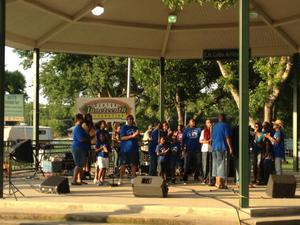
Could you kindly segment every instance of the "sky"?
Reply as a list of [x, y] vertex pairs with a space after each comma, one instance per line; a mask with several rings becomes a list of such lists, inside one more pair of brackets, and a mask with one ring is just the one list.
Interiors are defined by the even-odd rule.
[[[9, 71], [13, 71], [17, 70], [21, 72], [25, 77], [26, 81], [26, 92], [29, 97], [29, 101], [33, 101], [33, 92], [34, 94], [33, 85], [33, 74], [34, 70], [33, 68], [26, 70], [25, 71], [21, 65], [20, 66], [21, 60], [18, 56], [18, 55], [13, 52], [13, 48], [7, 47], [5, 47], [5, 69]], [[40, 103], [45, 104], [47, 103], [47, 101], [40, 93]]]

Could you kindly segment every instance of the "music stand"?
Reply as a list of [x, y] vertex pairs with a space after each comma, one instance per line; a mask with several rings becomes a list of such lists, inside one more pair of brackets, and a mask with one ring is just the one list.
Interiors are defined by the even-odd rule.
[[[116, 156], [114, 153], [113, 156], [113, 161], [112, 159], [113, 163], [113, 168], [112, 179], [112, 183], [110, 185], [111, 187], [115, 187], [119, 185], [116, 183], [115, 183], [114, 179], [115, 181], [115, 175], [116, 165], [114, 165], [119, 163], [117, 162], [116, 161]], [[116, 154], [119, 154], [118, 153], [114, 148], [113, 152], [114, 150]]]

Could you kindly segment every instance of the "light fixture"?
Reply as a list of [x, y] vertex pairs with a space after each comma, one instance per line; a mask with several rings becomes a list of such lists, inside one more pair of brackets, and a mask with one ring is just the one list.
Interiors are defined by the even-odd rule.
[[104, 7], [98, 4], [98, 5], [95, 6], [91, 11], [93, 15], [98, 16], [99, 16], [104, 13]]
[[170, 14], [168, 17], [168, 23], [172, 24], [176, 23], [177, 19], [177, 15], [173, 14]]
[[251, 19], [256, 19], [260, 16], [259, 15], [256, 11], [251, 10], [249, 13], [250, 20]]

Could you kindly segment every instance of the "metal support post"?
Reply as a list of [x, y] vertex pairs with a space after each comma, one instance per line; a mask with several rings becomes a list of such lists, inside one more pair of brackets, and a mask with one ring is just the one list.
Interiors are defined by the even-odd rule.
[[164, 119], [164, 102], [165, 104], [164, 97], [164, 84], [165, 68], [165, 58], [161, 57], [163, 58], [160, 58], [160, 85], [159, 89], [160, 93], [159, 102], [160, 118], [160, 121], [163, 121]]
[[127, 79], [127, 98], [130, 98], [130, 87], [131, 73], [131, 59], [129, 56], [128, 60], [128, 64]]
[[298, 121], [299, 123], [299, 119], [298, 108], [299, 110], [298, 101], [298, 91], [299, 81], [298, 77], [300, 73], [300, 62], [299, 53], [295, 53], [293, 57], [293, 170], [298, 172], [299, 170], [299, 157], [298, 152], [299, 128]]
[[4, 105], [5, 91], [5, 86], [4, 88], [5, 80], [5, 22], [6, 16], [5, 18], [6, 10], [6, 1], [4, 0], [0, 0], [0, 198], [3, 198], [3, 171], [4, 151], [5, 148], [4, 143], [4, 113], [5, 103]]
[[240, 99], [239, 122], [239, 160], [240, 182], [240, 208], [248, 208], [249, 206], [249, 146], [249, 127], [248, 129], [249, 121], [249, 91], [248, 87], [249, 79], [249, 0], [239, 0], [239, 89]]
[[[37, 160], [37, 156], [39, 147], [39, 92], [40, 86], [39, 75], [39, 71], [40, 63], [39, 65], [40, 57], [40, 51], [37, 47], [34, 51], [33, 58], [35, 72], [34, 70], [34, 94], [33, 99], [34, 97], [33, 104], [33, 140], [35, 141], [36, 151], [36, 158]], [[38, 163], [36, 159], [35, 166], [36, 171], [37, 171], [39, 166], [39, 161]]]

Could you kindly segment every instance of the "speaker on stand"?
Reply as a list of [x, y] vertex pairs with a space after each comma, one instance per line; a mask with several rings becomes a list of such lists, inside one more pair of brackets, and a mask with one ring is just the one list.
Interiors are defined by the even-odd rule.
[[24, 198], [24, 194], [20, 191], [20, 189], [15, 186], [12, 181], [12, 161], [23, 163], [28, 163], [32, 164], [34, 161], [33, 155], [32, 144], [30, 139], [28, 139], [20, 142], [13, 146], [12, 145], [11, 151], [9, 154], [9, 159], [8, 178], [8, 187], [9, 191], [8, 195], [13, 195], [15, 199], [16, 200], [17, 200], [16, 193], [20, 193]]

